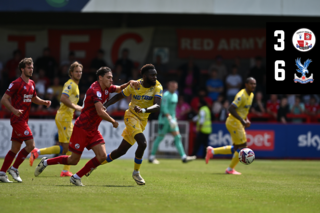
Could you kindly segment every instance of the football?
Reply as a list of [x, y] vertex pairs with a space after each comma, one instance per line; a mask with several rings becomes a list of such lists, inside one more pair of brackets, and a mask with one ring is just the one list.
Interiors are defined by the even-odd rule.
[[247, 165], [251, 164], [254, 160], [255, 159], [255, 155], [253, 151], [254, 150], [252, 150], [248, 148], [244, 148], [240, 151], [239, 156], [239, 161], [244, 164]]

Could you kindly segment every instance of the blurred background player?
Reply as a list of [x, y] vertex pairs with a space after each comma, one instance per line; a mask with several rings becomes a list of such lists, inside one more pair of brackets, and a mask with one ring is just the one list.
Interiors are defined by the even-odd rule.
[[[147, 145], [146, 139], [143, 132], [147, 124], [150, 113], [154, 113], [159, 112], [160, 108], [163, 89], [161, 84], [157, 80], [157, 72], [153, 64], [145, 64], [141, 69], [141, 74], [143, 78], [138, 80], [141, 84], [138, 90], [133, 89], [132, 87], [128, 87], [118, 94], [105, 104], [106, 108], [127, 96], [132, 95], [131, 101], [129, 105], [129, 109], [125, 111], [124, 121], [126, 126], [122, 134], [123, 138], [121, 143], [118, 148], [110, 153], [102, 164], [109, 163], [118, 158], [124, 155], [131, 146], [137, 141], [138, 147], [135, 153], [134, 166], [134, 170], [132, 176], [138, 185], [145, 185], [145, 180], [141, 176], [139, 171], [142, 162], [142, 158]], [[85, 176], [89, 176], [93, 170], [92, 170]]]
[[[21, 164], [28, 155], [34, 148], [35, 144], [32, 133], [28, 125], [29, 113], [31, 106], [31, 102], [40, 105], [44, 105], [48, 107], [51, 105], [51, 101], [43, 100], [38, 97], [36, 92], [34, 80], [33, 82], [30, 78], [32, 77], [34, 67], [32, 58], [25, 58], [20, 61], [18, 67], [21, 73], [21, 76], [12, 82], [7, 90], [3, 96], [1, 102], [7, 109], [11, 111], [10, 122], [13, 129], [11, 138], [12, 144], [11, 150], [7, 153], [0, 171], [0, 181], [10, 183], [6, 174], [7, 170], [13, 179], [19, 182], [22, 182], [22, 179], [20, 178], [18, 169]], [[20, 148], [23, 141], [25, 141], [26, 146], [19, 152]], [[12, 167], [10, 167], [18, 151], [19, 153]]]
[[166, 133], [171, 133], [174, 137], [174, 142], [183, 162], [186, 163], [197, 158], [194, 156], [187, 156], [185, 153], [184, 148], [181, 141], [181, 136], [180, 134], [176, 116], [176, 108], [178, 101], [178, 97], [176, 93], [175, 93], [178, 88], [178, 84], [174, 81], [170, 81], [168, 84], [168, 90], [163, 94], [159, 117], [158, 120], [159, 125], [158, 136], [153, 144], [151, 154], [149, 158], [149, 162], [155, 164], [159, 164], [159, 161], [155, 157], [156, 152], [160, 143], [164, 138]]
[[116, 92], [118, 93], [130, 84], [136, 83], [138, 82], [131, 81], [121, 86], [112, 85], [113, 79], [111, 68], [106, 67], [101, 67], [96, 73], [98, 80], [93, 83], [87, 91], [82, 111], [79, 117], [77, 118], [69, 144], [69, 149], [72, 153], [71, 156], [64, 155], [54, 158], [48, 159], [44, 156], [36, 168], [34, 174], [37, 178], [48, 165], [64, 164], [65, 165], [77, 165], [81, 157], [84, 148], [91, 149], [94, 151], [95, 155], [82, 169], [75, 174], [71, 176], [70, 181], [73, 184], [77, 186], [82, 186], [81, 177], [101, 164], [107, 157], [104, 140], [98, 128], [102, 120], [102, 119], [111, 122], [114, 128], [118, 128], [118, 122], [117, 122], [107, 114], [103, 105], [109, 98], [110, 93]]
[[234, 169], [237, 164], [238, 164], [239, 160], [238, 158], [240, 150], [247, 147], [247, 143], [246, 134], [244, 128], [250, 127], [250, 122], [247, 117], [253, 100], [254, 95], [253, 93], [256, 87], [256, 81], [253, 77], [248, 77], [245, 83], [245, 88], [238, 92], [229, 108], [229, 112], [230, 112], [229, 116], [226, 121], [226, 126], [231, 136], [232, 141], [234, 146], [226, 146], [222, 147], [214, 148], [210, 146], [207, 147], [206, 161], [207, 165], [211, 157], [215, 154], [233, 154], [233, 157], [231, 163], [224, 173], [229, 174], [240, 175], [242, 174]]
[[198, 153], [201, 146], [202, 144], [203, 150], [202, 152], [201, 150], [201, 158], [203, 158], [207, 144], [208, 144], [209, 135], [211, 134], [212, 130], [211, 113], [208, 104], [204, 98], [205, 97], [200, 97], [199, 100], [199, 104], [200, 104], [199, 108], [199, 112], [197, 116], [193, 119], [197, 121], [196, 126], [197, 136], [194, 145], [193, 154], [195, 157]]
[[[79, 64], [78, 62], [74, 62], [70, 67], [68, 73], [70, 78], [64, 85], [61, 96], [60, 103], [60, 107], [55, 117], [55, 121], [57, 126], [58, 132], [59, 141], [60, 145], [57, 145], [45, 148], [39, 149], [35, 148], [31, 153], [29, 160], [30, 166], [32, 166], [35, 159], [39, 158], [39, 155], [53, 154], [72, 155], [68, 148], [73, 129], [73, 124], [72, 122], [74, 114], [74, 111], [81, 111], [82, 107], [76, 104], [78, 103], [80, 94], [78, 85], [82, 76], [83, 65]], [[69, 165], [65, 165], [60, 175], [61, 177], [68, 176], [72, 176]]]

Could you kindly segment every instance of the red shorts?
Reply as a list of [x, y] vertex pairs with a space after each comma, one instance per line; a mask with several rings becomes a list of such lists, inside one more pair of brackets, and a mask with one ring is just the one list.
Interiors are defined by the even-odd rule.
[[69, 144], [69, 149], [70, 151], [81, 155], [85, 147], [86, 148], [89, 150], [93, 147], [99, 144], [105, 144], [104, 140], [101, 134], [98, 130], [94, 131], [90, 131], [90, 132], [76, 126], [74, 126], [73, 129]]
[[33, 136], [31, 131], [27, 123], [23, 122], [18, 122], [20, 123], [11, 124], [12, 128], [13, 128], [12, 133], [11, 141], [17, 141], [21, 143], [28, 140], [33, 139]]

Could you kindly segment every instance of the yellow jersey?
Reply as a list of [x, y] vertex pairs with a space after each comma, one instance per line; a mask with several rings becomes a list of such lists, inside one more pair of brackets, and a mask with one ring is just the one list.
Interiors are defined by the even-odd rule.
[[149, 88], [144, 88], [142, 85], [142, 79], [139, 79], [140, 83], [141, 83], [140, 87], [137, 91], [129, 85], [122, 92], [122, 94], [127, 97], [127, 96], [132, 95], [130, 105], [129, 103], [129, 108], [130, 112], [136, 116], [141, 120], [147, 120], [150, 113], [136, 113], [134, 110], [134, 106], [138, 106], [141, 108], [146, 108], [152, 106], [154, 103], [154, 97], [162, 98], [163, 90], [163, 88], [159, 81], [156, 81], [156, 85]]
[[[235, 97], [233, 102], [231, 103], [236, 107], [236, 111], [238, 114], [242, 119], [246, 119], [253, 101], [254, 95], [252, 92], [249, 96], [245, 89], [240, 90]], [[237, 120], [234, 116], [229, 113], [229, 117], [234, 119]]]
[[[79, 94], [80, 94], [78, 85], [71, 79], [69, 79], [64, 85], [62, 92], [62, 94], [64, 94], [68, 96], [70, 100], [73, 104], [77, 104], [79, 100]], [[67, 121], [71, 122], [73, 118], [74, 112], [75, 110], [71, 108], [70, 108], [61, 102], [60, 103], [60, 107], [56, 115], [56, 120], [63, 121]]]

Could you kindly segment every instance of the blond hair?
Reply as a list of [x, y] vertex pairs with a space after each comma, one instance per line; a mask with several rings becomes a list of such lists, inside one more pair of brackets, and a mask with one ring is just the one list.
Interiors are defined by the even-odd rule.
[[81, 67], [81, 69], [83, 69], [83, 65], [79, 63], [76, 61], [73, 63], [72, 63], [69, 69], [68, 73], [69, 77], [71, 77], [71, 73], [76, 69], [74, 68]]

